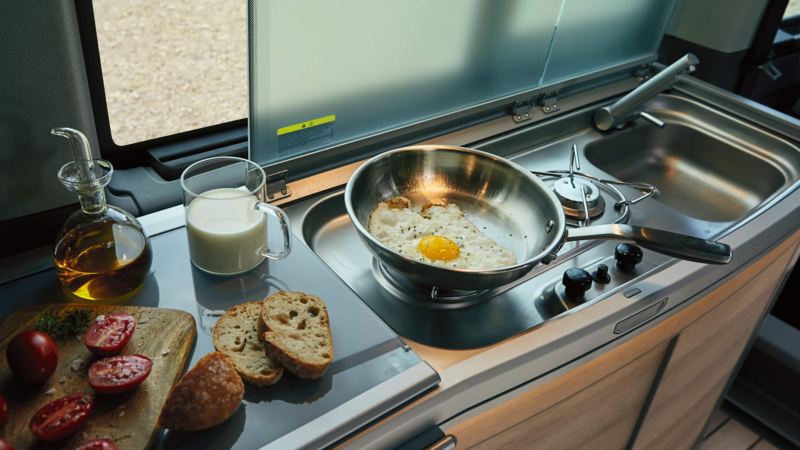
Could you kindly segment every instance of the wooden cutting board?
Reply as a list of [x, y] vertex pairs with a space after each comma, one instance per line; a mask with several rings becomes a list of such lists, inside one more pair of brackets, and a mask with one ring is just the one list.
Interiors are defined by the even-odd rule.
[[[171, 388], [182, 372], [190, 355], [196, 336], [195, 321], [189, 313], [179, 310], [125, 306], [71, 304], [34, 305], [12, 313], [0, 327], [0, 391], [7, 398], [9, 406], [9, 420], [0, 433], [15, 449], [40, 448], [73, 448], [84, 441], [99, 438], [112, 438], [120, 449], [143, 449], [150, 446], [158, 429], [156, 423], [158, 415]], [[37, 440], [28, 429], [29, 420], [40, 407], [61, 397], [80, 392], [93, 393], [86, 377], [88, 366], [94, 359], [78, 337], [56, 342], [59, 350], [58, 366], [52, 377], [41, 386], [27, 386], [16, 380], [8, 367], [5, 354], [8, 343], [18, 332], [31, 329], [39, 316], [46, 312], [61, 314], [70, 309], [89, 309], [95, 315], [113, 313], [129, 313], [137, 319], [137, 327], [132, 339], [123, 350], [122, 354], [141, 354], [153, 359], [153, 367], [148, 379], [134, 391], [117, 395], [95, 395], [94, 408], [86, 425], [71, 437], [52, 444], [44, 445]]]

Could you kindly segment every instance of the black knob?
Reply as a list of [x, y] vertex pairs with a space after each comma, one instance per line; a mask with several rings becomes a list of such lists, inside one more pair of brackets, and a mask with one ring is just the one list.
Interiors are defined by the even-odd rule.
[[609, 269], [607, 265], [603, 264], [599, 264], [596, 271], [592, 273], [592, 278], [597, 282], [602, 284], [606, 284], [610, 282], [611, 278], [608, 272]]
[[565, 287], [567, 296], [572, 300], [579, 300], [583, 298], [584, 293], [590, 289], [593, 281], [591, 276], [587, 271], [580, 268], [570, 268], [565, 271], [562, 278], [562, 283]]
[[636, 245], [627, 243], [621, 243], [616, 246], [614, 255], [617, 266], [622, 272], [632, 272], [637, 264], [642, 261], [643, 254], [641, 248]]

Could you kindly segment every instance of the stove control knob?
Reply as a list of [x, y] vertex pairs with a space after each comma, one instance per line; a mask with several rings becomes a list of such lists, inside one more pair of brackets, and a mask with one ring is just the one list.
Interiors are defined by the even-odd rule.
[[609, 269], [607, 265], [603, 264], [599, 264], [596, 271], [592, 273], [592, 278], [597, 282], [602, 284], [606, 284], [610, 282], [611, 278], [608, 272]]
[[567, 297], [571, 300], [579, 301], [583, 299], [584, 293], [590, 289], [592, 285], [592, 277], [586, 270], [579, 268], [570, 268], [565, 271], [562, 278], [562, 283], [565, 287]]
[[617, 267], [624, 272], [632, 272], [637, 264], [642, 261], [643, 254], [641, 248], [636, 245], [627, 243], [621, 243], [616, 246], [614, 254]]

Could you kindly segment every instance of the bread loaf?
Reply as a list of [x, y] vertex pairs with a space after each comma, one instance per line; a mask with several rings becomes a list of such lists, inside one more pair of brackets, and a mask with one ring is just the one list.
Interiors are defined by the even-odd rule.
[[158, 423], [162, 427], [177, 431], [196, 431], [212, 427], [226, 421], [239, 407], [243, 397], [244, 385], [233, 364], [227, 356], [218, 352], [213, 352], [200, 359], [195, 367], [188, 371], [172, 389], [159, 416]]

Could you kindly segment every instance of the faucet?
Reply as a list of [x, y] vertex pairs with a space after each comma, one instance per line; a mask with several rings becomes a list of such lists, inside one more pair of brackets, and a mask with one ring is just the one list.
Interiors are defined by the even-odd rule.
[[620, 128], [628, 122], [640, 117], [661, 128], [665, 126], [664, 122], [650, 114], [641, 110], [642, 105], [679, 81], [681, 75], [693, 72], [699, 60], [694, 54], [688, 53], [658, 73], [650, 79], [611, 105], [597, 109], [594, 114], [593, 119], [595, 127], [603, 132], [613, 128]]

